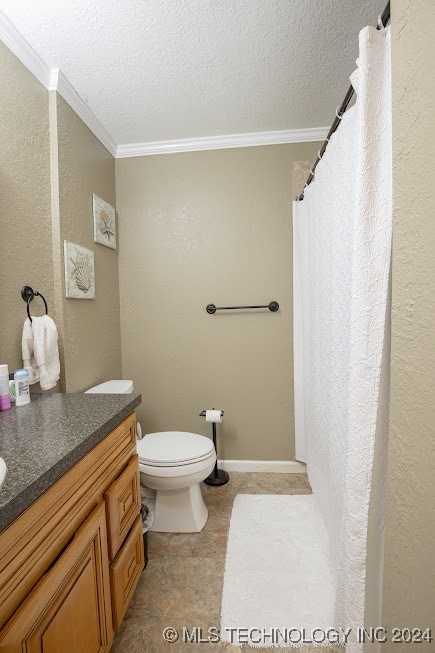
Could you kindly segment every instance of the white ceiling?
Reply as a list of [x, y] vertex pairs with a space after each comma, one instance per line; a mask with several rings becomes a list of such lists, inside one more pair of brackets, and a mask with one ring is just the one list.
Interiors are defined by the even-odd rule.
[[329, 126], [349, 84], [348, 77], [354, 68], [358, 49], [358, 31], [367, 24], [374, 25], [387, 0], [0, 0], [0, 8], [50, 68], [59, 68], [118, 144], [215, 136], [220, 135]]

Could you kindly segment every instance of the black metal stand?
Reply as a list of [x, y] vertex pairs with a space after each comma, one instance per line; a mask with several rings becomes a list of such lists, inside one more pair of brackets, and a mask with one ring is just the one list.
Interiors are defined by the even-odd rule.
[[[225, 470], [218, 469], [217, 456], [216, 428], [216, 423], [212, 423], [213, 442], [216, 454], [216, 460], [215, 465], [213, 471], [204, 481], [207, 485], [214, 486], [220, 486], [226, 484], [229, 480], [229, 475]], [[205, 416], [206, 411], [202, 411], [199, 416]]]

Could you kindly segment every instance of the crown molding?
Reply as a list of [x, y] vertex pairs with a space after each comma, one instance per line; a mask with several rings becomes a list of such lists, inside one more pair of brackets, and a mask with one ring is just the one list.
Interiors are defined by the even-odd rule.
[[100, 122], [84, 100], [79, 95], [60, 70], [50, 68], [9, 20], [0, 10], [0, 39], [48, 91], [57, 91], [71, 107], [81, 119], [113, 156], [115, 156], [117, 147], [115, 142], [109, 133]]
[[86, 103], [77, 92], [62, 72], [57, 69], [51, 69], [50, 86], [49, 90], [56, 90], [63, 98], [80, 118], [114, 157], [116, 154], [117, 146], [114, 140], [110, 134], [98, 119]]
[[123, 158], [170, 153], [186, 152], [217, 149], [235, 148], [279, 144], [316, 141], [323, 141], [326, 137], [329, 129], [327, 127], [313, 128], [235, 134], [207, 137], [126, 144], [118, 145], [115, 158]]
[[30, 45], [10, 21], [4, 13], [0, 11], [0, 39], [38, 80], [45, 88], [49, 88], [51, 72], [48, 66]]

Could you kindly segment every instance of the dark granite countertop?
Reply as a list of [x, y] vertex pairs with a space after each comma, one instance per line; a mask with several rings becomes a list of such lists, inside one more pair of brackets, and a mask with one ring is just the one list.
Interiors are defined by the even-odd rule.
[[38, 394], [32, 395], [32, 401], [29, 405], [0, 412], [0, 455], [5, 461], [8, 469], [5, 481], [0, 490], [0, 532], [5, 528], [111, 431], [141, 403], [141, 394], [69, 394], [53, 393], [48, 395]]

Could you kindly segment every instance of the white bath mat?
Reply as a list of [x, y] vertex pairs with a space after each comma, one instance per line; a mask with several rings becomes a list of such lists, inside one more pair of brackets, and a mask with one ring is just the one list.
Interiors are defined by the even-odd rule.
[[236, 495], [231, 518], [225, 570], [221, 617], [221, 636], [223, 640], [241, 644], [246, 643], [260, 647], [330, 645], [334, 642], [323, 637], [322, 632], [334, 627], [334, 612], [335, 592], [329, 562], [328, 537], [325, 525], [316, 512], [313, 496], [241, 495]]

